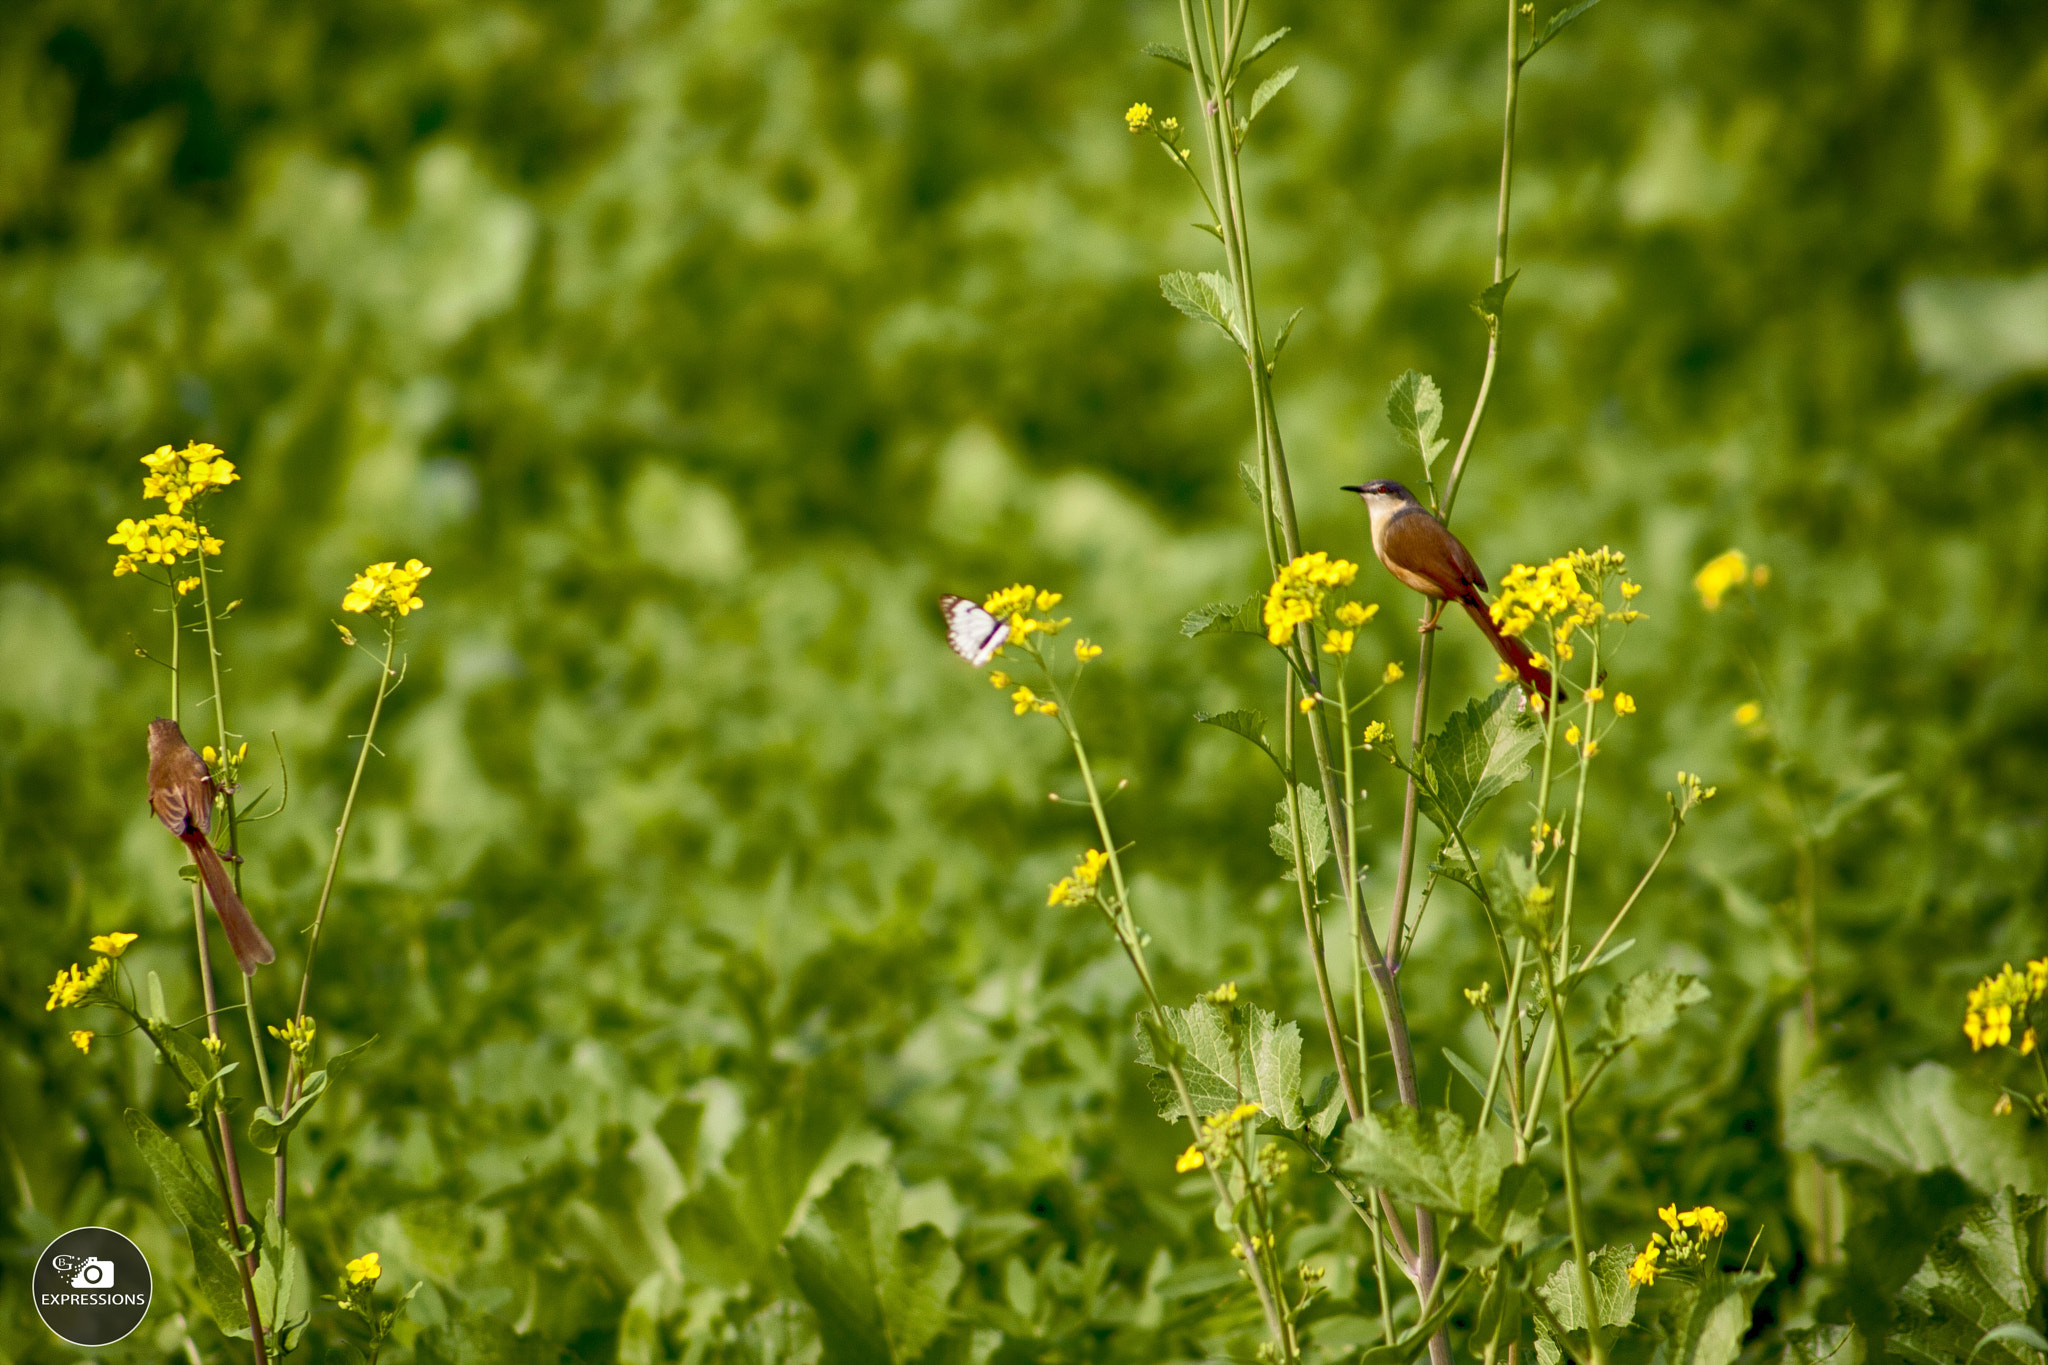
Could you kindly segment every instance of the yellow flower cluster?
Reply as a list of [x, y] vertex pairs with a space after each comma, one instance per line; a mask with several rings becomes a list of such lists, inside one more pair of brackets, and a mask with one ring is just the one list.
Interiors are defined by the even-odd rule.
[[92, 1030], [72, 1030], [69, 1035], [69, 1039], [72, 1043], [81, 1053], [89, 1055], [92, 1043], [96, 1037], [96, 1033]]
[[1969, 992], [1964, 1030], [1975, 1052], [1987, 1047], [2014, 1046], [2013, 1027], [2016, 1013], [2021, 1029], [2017, 1050], [2023, 1055], [2031, 1054], [2039, 1044], [2037, 1032], [2028, 1015], [2034, 1004], [2048, 999], [2048, 957], [2028, 962], [2024, 975], [2007, 962], [2000, 973], [1984, 978]]
[[183, 451], [175, 451], [167, 444], [140, 459], [148, 471], [144, 481], [144, 497], [163, 499], [171, 513], [180, 513], [187, 503], [195, 501], [215, 489], [239, 480], [235, 465], [227, 459], [219, 448], [207, 443], [189, 443]]
[[1010, 698], [1013, 704], [1013, 714], [1020, 716], [1030, 713], [1049, 715], [1057, 714], [1059, 707], [1056, 701], [1038, 697], [1030, 687], [1020, 684], [1012, 693]]
[[1035, 617], [1030, 614], [1033, 610], [1045, 615], [1064, 598], [1062, 594], [1020, 583], [992, 594], [983, 604], [984, 609], [993, 616], [1007, 620], [1010, 629], [1007, 644], [1021, 644], [1036, 632], [1055, 636], [1072, 618], [1051, 619], [1047, 616]]
[[342, 609], [352, 613], [364, 613], [374, 610], [387, 617], [393, 614], [403, 617], [425, 605], [418, 594], [418, 584], [433, 571], [416, 558], [408, 560], [402, 568], [394, 562], [373, 563], [358, 575], [344, 595]]
[[1101, 656], [1103, 650], [1101, 646], [1090, 643], [1085, 637], [1076, 641], [1074, 647], [1074, 653], [1077, 663], [1086, 664]]
[[1738, 726], [1746, 728], [1754, 725], [1762, 718], [1761, 704], [1753, 700], [1739, 705], [1733, 713], [1732, 718]]
[[[1675, 1204], [1657, 1210], [1659, 1218], [1666, 1224], [1670, 1235], [1653, 1234], [1630, 1268], [1629, 1278], [1632, 1283], [1645, 1286], [1654, 1284], [1656, 1277], [1675, 1266], [1705, 1261], [1708, 1241], [1724, 1236], [1728, 1226], [1727, 1215], [1711, 1206], [1703, 1206], [1681, 1213]], [[1667, 1250], [1671, 1259], [1664, 1260]]]
[[1682, 813], [1714, 797], [1719, 789], [1715, 786], [1705, 785], [1704, 780], [1697, 774], [1679, 770], [1676, 775], [1678, 790], [1676, 798]]
[[[1499, 594], [1489, 610], [1504, 635], [1519, 638], [1540, 621], [1548, 625], [1558, 657], [1569, 660], [1573, 654], [1569, 640], [1574, 633], [1610, 614], [1601, 598], [1606, 583], [1611, 577], [1622, 576], [1621, 591], [1625, 602], [1634, 599], [1641, 586], [1625, 580], [1625, 554], [1603, 547], [1594, 551], [1578, 550], [1542, 565], [1515, 564], [1504, 577]], [[1627, 607], [1611, 616], [1626, 625], [1641, 618], [1642, 613]], [[1538, 655], [1539, 666], [1546, 664]]]
[[1694, 585], [1700, 595], [1703, 606], [1710, 611], [1718, 611], [1726, 594], [1749, 578], [1750, 570], [1747, 558], [1741, 550], [1731, 548], [1708, 562], [1695, 574]]
[[[116, 557], [114, 577], [140, 572], [144, 565], [171, 565], [197, 553], [216, 557], [223, 549], [223, 542], [211, 536], [207, 528], [177, 514], [164, 513], [143, 519], [123, 518], [105, 543], [121, 547], [123, 553]], [[199, 579], [189, 578], [178, 584], [181, 595], [197, 584]]]
[[346, 1262], [345, 1273], [349, 1285], [357, 1285], [376, 1282], [381, 1276], [380, 1254], [372, 1251]]
[[[1318, 551], [1298, 557], [1282, 569], [1269, 590], [1264, 603], [1263, 618], [1270, 644], [1283, 647], [1297, 626], [1314, 620], [1321, 614], [1327, 595], [1332, 589], [1349, 585], [1357, 575], [1358, 565], [1342, 559], [1332, 560], [1326, 553]], [[1358, 622], [1371, 618], [1367, 611]]]
[[1151, 127], [1153, 111], [1147, 103], [1137, 102], [1129, 107], [1124, 116], [1129, 131], [1134, 134], [1144, 131]]
[[1108, 854], [1091, 848], [1068, 874], [1050, 887], [1047, 902], [1048, 906], [1082, 904], [1095, 899], [1102, 874], [1109, 862]]
[[1202, 1119], [1202, 1136], [1176, 1159], [1176, 1172], [1183, 1173], [1197, 1169], [1212, 1161], [1221, 1160], [1238, 1135], [1242, 1123], [1263, 1113], [1261, 1106], [1252, 1102], [1243, 1102], [1230, 1110], [1217, 1112]]
[[267, 1026], [267, 1031], [274, 1037], [285, 1042], [292, 1053], [302, 1056], [310, 1052], [313, 1045], [316, 1031], [316, 1021], [311, 1017], [302, 1015], [286, 1022], [283, 1026]]
[[112, 961], [108, 956], [98, 957], [92, 967], [82, 971], [75, 962], [68, 970], [60, 970], [50, 988], [46, 1011], [75, 1007], [87, 1001], [106, 979], [112, 970]]

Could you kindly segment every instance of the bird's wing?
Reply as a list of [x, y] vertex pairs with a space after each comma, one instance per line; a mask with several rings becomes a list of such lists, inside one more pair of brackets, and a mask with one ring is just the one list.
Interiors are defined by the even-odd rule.
[[1484, 579], [1465, 547], [1438, 520], [1423, 509], [1417, 508], [1397, 514], [1387, 525], [1383, 540], [1383, 557], [1391, 567], [1397, 564], [1408, 572], [1398, 575], [1406, 580], [1411, 575], [1429, 582], [1431, 596], [1461, 600], [1476, 586], [1484, 588]]

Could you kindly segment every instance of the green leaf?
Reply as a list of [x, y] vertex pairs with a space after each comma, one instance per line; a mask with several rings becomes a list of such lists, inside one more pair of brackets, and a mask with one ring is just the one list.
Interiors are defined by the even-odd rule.
[[264, 1220], [259, 1264], [252, 1281], [259, 1313], [267, 1330], [282, 1337], [287, 1349], [294, 1345], [310, 1318], [312, 1305], [310, 1292], [300, 1275], [302, 1258], [286, 1227], [277, 1219], [274, 1210]]
[[1269, 367], [1279, 356], [1284, 349], [1298, 320], [1305, 311], [1305, 307], [1297, 307], [1289, 317], [1277, 336], [1269, 354]]
[[1886, 1347], [1891, 1354], [1922, 1365], [1944, 1365], [1975, 1357], [2000, 1365], [2037, 1365], [2026, 1348], [2028, 1332], [2038, 1341], [2042, 1287], [2037, 1273], [2042, 1253], [2041, 1215], [2044, 1201], [2006, 1188], [1972, 1209], [1960, 1226], [1941, 1235], [1897, 1297]]
[[1579, 0], [1579, 2], [1553, 15], [1546, 25], [1518, 60], [1524, 64], [1572, 23], [1599, 2], [1599, 0]]
[[1194, 638], [1205, 635], [1230, 633], [1254, 635], [1264, 640], [1266, 633], [1263, 620], [1263, 593], [1254, 593], [1243, 602], [1235, 605], [1224, 603], [1208, 603], [1189, 612], [1183, 617], [1180, 629], [1185, 638]]
[[[1594, 1316], [1599, 1327], [1623, 1326], [1633, 1322], [1638, 1288], [1627, 1276], [1635, 1257], [1636, 1248], [1628, 1245], [1601, 1248], [1590, 1256], [1588, 1269], [1592, 1283]], [[1568, 1258], [1536, 1290], [1562, 1327], [1581, 1344], [1589, 1326], [1589, 1315], [1581, 1293], [1575, 1262]], [[1559, 1365], [1564, 1356], [1546, 1320], [1537, 1316], [1537, 1355], [1542, 1365]], [[1581, 1345], [1578, 1353], [1582, 1358], [1586, 1353]]]
[[1411, 369], [1403, 373], [1390, 387], [1386, 403], [1386, 415], [1404, 446], [1420, 458], [1427, 476], [1435, 460], [1447, 445], [1449, 440], [1436, 436], [1444, 414], [1441, 392], [1432, 378]]
[[250, 1140], [262, 1151], [273, 1154], [310, 1112], [326, 1092], [332, 1075], [344, 1070], [377, 1041], [379, 1035], [373, 1035], [366, 1040], [331, 1057], [323, 1069], [308, 1074], [303, 1081], [299, 1095], [281, 1117], [270, 1105], [259, 1106], [251, 1117]]
[[1290, 27], [1284, 26], [1259, 38], [1238, 61], [1237, 66], [1240, 72], [1253, 64], [1291, 31]]
[[1459, 1114], [1449, 1110], [1396, 1108], [1368, 1113], [1348, 1128], [1340, 1166], [1398, 1198], [1463, 1218], [1488, 1241], [1521, 1240], [1535, 1231], [1518, 1207], [1523, 1194], [1522, 1172], [1513, 1166], [1508, 1137], [1495, 1127], [1474, 1134]]
[[1165, 43], [1149, 43], [1140, 48], [1140, 53], [1170, 62], [1186, 70], [1192, 70], [1186, 50], [1177, 45]]
[[1450, 1319], [1457, 1310], [1473, 1278], [1466, 1275], [1451, 1291], [1440, 1296], [1440, 1301], [1429, 1315], [1411, 1327], [1392, 1343], [1368, 1348], [1357, 1358], [1356, 1365], [1409, 1365], [1426, 1350], [1428, 1342]]
[[1423, 781], [1418, 784], [1418, 803], [1447, 839], [1453, 838], [1488, 802], [1529, 774], [1529, 755], [1541, 738], [1533, 713], [1522, 706], [1518, 687], [1507, 685], [1451, 714], [1440, 731], [1425, 740], [1419, 759]]
[[1790, 1329], [1785, 1334], [1786, 1348], [1781, 1365], [1862, 1365], [1864, 1354], [1852, 1328], [1846, 1325], [1824, 1324], [1811, 1327]]
[[[1300, 817], [1306, 844], [1299, 862], [1306, 864], [1311, 880], [1329, 858], [1331, 848], [1327, 809], [1320, 792], [1304, 784], [1297, 784], [1296, 791], [1301, 808]], [[1272, 850], [1289, 865], [1283, 879], [1294, 879], [1297, 858], [1287, 801], [1283, 798], [1275, 807], [1275, 824], [1268, 829]]]
[[141, 1112], [129, 1108], [123, 1118], [174, 1217], [185, 1227], [194, 1259], [196, 1275], [206, 1307], [222, 1332], [243, 1337], [250, 1336], [239, 1276], [220, 1243], [227, 1228], [220, 1191], [187, 1156], [178, 1143]]
[[1962, 1077], [1938, 1063], [1926, 1062], [1908, 1072], [1893, 1068], [1870, 1070], [1826, 1069], [1811, 1078], [1798, 1089], [1786, 1117], [1786, 1146], [1815, 1151], [1828, 1163], [1856, 1162], [1892, 1174], [1951, 1168], [1983, 1194], [2010, 1185], [2027, 1194], [2048, 1194], [2048, 1145], [2029, 1137], [2023, 1125], [1992, 1115], [1997, 1089], [1977, 1080]]
[[1258, 86], [1252, 96], [1243, 125], [1248, 128], [1264, 107], [1298, 75], [1298, 67], [1289, 66], [1269, 77]]
[[1190, 318], [1210, 323], [1229, 336], [1242, 352], [1248, 353], [1248, 345], [1236, 318], [1230, 283], [1222, 275], [1212, 272], [1176, 271], [1160, 276], [1162, 295], [1175, 307]]
[[797, 1287], [817, 1314], [826, 1362], [836, 1365], [892, 1365], [917, 1359], [947, 1325], [947, 1302], [961, 1275], [961, 1261], [943, 1232], [930, 1224], [898, 1232], [900, 1186], [893, 1171], [866, 1165], [849, 1166], [817, 1201], [785, 1245]]
[[[1227, 1111], [1246, 1101], [1258, 1104], [1263, 1112], [1291, 1130], [1302, 1128], [1299, 1087], [1301, 1039], [1294, 1022], [1280, 1023], [1274, 1014], [1254, 1006], [1237, 1005], [1244, 1045], [1241, 1051], [1226, 1011], [1199, 996], [1187, 1009], [1163, 1008], [1165, 1036], [1180, 1050], [1179, 1064], [1198, 1116]], [[1161, 1118], [1176, 1122], [1184, 1118], [1178, 1096], [1147, 1029], [1138, 1030], [1138, 1064], [1156, 1069], [1151, 1085]]]
[[1680, 1012], [1712, 997], [1710, 989], [1695, 977], [1667, 968], [1654, 968], [1643, 971], [1617, 987], [1605, 1002], [1601, 1023], [1594, 1037], [1584, 1047], [1611, 1057], [1636, 1040], [1662, 1034], [1675, 1026]]
[[1502, 279], [1489, 285], [1471, 304], [1475, 312], [1488, 323], [1489, 328], [1496, 327], [1503, 312], [1505, 300], [1520, 272], [1519, 268]]
[[1226, 730], [1248, 740], [1269, 758], [1284, 779], [1291, 779], [1288, 769], [1266, 741], [1263, 733], [1264, 717], [1262, 712], [1254, 709], [1241, 709], [1222, 713], [1197, 712], [1193, 715], [1197, 723]]
[[[1477, 1097], [1484, 1101], [1489, 1078], [1451, 1048], [1443, 1047], [1442, 1052], [1453, 1068], [1471, 1087]], [[1505, 1097], [1497, 1091], [1494, 1100], [1494, 1113], [1503, 1125], [1511, 1125], [1511, 1119], [1505, 1103]]]
[[152, 1019], [143, 1022], [143, 1029], [157, 1044], [162, 1054], [167, 1055], [173, 1067], [188, 1090], [204, 1092], [215, 1075], [214, 1061], [197, 1040], [167, 1022], [159, 1022]]
[[1326, 1141], [1347, 1113], [1341, 1087], [1334, 1072], [1325, 1077], [1316, 1100], [1306, 1107], [1308, 1112], [1307, 1128], [1318, 1138]]
[[725, 1155], [723, 1169], [709, 1173], [696, 1190], [670, 1212], [667, 1224], [688, 1269], [696, 1276], [720, 1287], [773, 1284], [784, 1272], [780, 1247], [816, 1169], [845, 1126], [843, 1104], [825, 1083], [815, 1083], [747, 1125]]
[[[1240, 485], [1254, 509], [1263, 509], [1264, 501], [1261, 489], [1259, 473], [1250, 463], [1241, 461], [1238, 466]], [[1263, 634], [1263, 631], [1255, 617], [1253, 624], [1256, 633]], [[1263, 594], [1255, 594], [1252, 600], [1257, 603]]]
[[2016, 1321], [2006, 1323], [1987, 1332], [1973, 1349], [1969, 1359], [1973, 1362], [1985, 1346], [2009, 1341], [2016, 1342], [2044, 1355], [2048, 1355], [2048, 1338], [2025, 1322]]
[[148, 1021], [153, 1024], [168, 1024], [168, 1015], [162, 983], [160, 978], [155, 970], [149, 970], [146, 980], [148, 1007]]
[[1775, 1274], [1767, 1270], [1729, 1274], [1714, 1270], [1693, 1281], [1674, 1281], [1674, 1292], [1659, 1312], [1657, 1320], [1663, 1343], [1660, 1359], [1672, 1365], [1734, 1365], [1751, 1326], [1755, 1300]]

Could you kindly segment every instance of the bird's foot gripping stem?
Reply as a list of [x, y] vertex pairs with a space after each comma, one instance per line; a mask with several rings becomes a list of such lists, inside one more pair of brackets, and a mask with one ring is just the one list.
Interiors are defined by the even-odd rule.
[[1448, 603], [1444, 602], [1439, 602], [1433, 611], [1418, 622], [1418, 634], [1428, 634], [1441, 629], [1440, 619]]

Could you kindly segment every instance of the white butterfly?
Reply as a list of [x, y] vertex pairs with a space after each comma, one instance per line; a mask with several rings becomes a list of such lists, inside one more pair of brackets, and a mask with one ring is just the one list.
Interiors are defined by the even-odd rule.
[[1010, 635], [1008, 623], [997, 618], [969, 599], [947, 594], [939, 599], [947, 625], [947, 641], [954, 652], [977, 668], [985, 666]]

